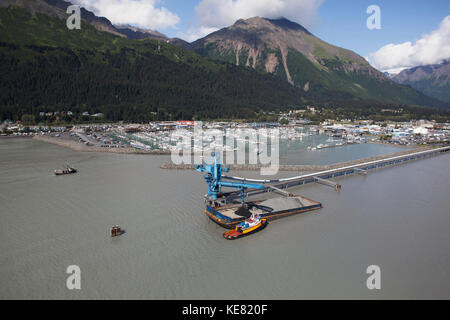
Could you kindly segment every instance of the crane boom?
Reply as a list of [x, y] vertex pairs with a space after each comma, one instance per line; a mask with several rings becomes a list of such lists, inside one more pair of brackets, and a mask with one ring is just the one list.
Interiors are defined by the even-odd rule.
[[242, 205], [245, 200], [246, 191], [248, 188], [259, 189], [265, 189], [265, 185], [243, 182], [236, 182], [222, 181], [228, 177], [222, 175], [223, 172], [228, 172], [230, 167], [225, 167], [220, 163], [220, 159], [216, 152], [214, 155], [214, 164], [208, 164], [204, 163], [200, 165], [196, 165], [195, 167], [197, 171], [207, 173], [204, 177], [205, 180], [208, 185], [208, 196], [215, 200], [221, 192], [222, 187], [236, 188], [241, 190], [242, 200]]

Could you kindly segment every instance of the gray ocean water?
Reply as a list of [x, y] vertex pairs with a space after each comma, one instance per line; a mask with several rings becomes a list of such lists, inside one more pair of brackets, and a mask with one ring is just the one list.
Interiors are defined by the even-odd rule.
[[[191, 171], [165, 171], [158, 168], [168, 157], [90, 153], [81, 153], [29, 139], [0, 139], [0, 299], [317, 299], [413, 299], [450, 299], [450, 168], [450, 154], [376, 171], [366, 176], [353, 176], [339, 179], [343, 189], [338, 193], [325, 186], [312, 184], [297, 188], [296, 192], [323, 203], [324, 209], [274, 221], [263, 231], [237, 241], [227, 241], [222, 238], [223, 229], [208, 220], [203, 213], [203, 196], [207, 189], [201, 174]], [[360, 145], [326, 150], [323, 163], [370, 156], [374, 152], [394, 152], [384, 146]], [[66, 286], [66, 267], [77, 264], [81, 269], [81, 290], [68, 290]], [[366, 286], [366, 267], [377, 264], [381, 269], [381, 290], [368, 290]], [[66, 160], [80, 170], [76, 175], [55, 177], [51, 171], [61, 167]], [[115, 224], [123, 226], [128, 232], [119, 238], [109, 238], [109, 227]], [[255, 177], [255, 172], [239, 172], [235, 175]]]
[[303, 165], [326, 165], [334, 163], [343, 162], [363, 158], [365, 158], [387, 154], [406, 150], [405, 149], [397, 146], [373, 144], [369, 143], [365, 144], [355, 144], [338, 147], [320, 149], [312, 151], [307, 150], [308, 145], [314, 147], [320, 144], [327, 144], [334, 145], [334, 143], [327, 142], [328, 136], [323, 134], [317, 134], [305, 137], [300, 141], [281, 140], [279, 149], [280, 163], [288, 165], [294, 165], [298, 164]]

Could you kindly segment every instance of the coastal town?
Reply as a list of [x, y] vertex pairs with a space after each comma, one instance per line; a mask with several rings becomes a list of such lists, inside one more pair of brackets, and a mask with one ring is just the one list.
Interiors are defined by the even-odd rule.
[[[308, 150], [315, 150], [331, 147], [338, 147], [356, 143], [380, 143], [394, 145], [412, 146], [425, 145], [447, 145], [450, 140], [450, 124], [424, 120], [405, 122], [377, 122], [369, 120], [357, 121], [325, 121], [317, 125], [313, 125], [304, 120], [291, 119], [286, 122], [281, 121], [268, 123], [226, 122], [163, 121], [144, 124], [125, 124], [121, 123], [113, 124], [84, 124], [65, 126], [24, 125], [20, 122], [4, 121], [0, 126], [1, 136], [47, 138], [46, 142], [58, 142], [68, 146], [77, 146], [90, 147], [104, 151], [113, 150], [123, 152], [144, 151], [160, 153], [169, 153], [174, 150], [181, 139], [187, 133], [195, 139], [193, 131], [194, 126], [204, 129], [220, 130], [224, 132], [234, 130], [255, 129], [266, 135], [270, 135], [270, 129], [278, 129], [280, 140], [292, 141], [301, 140], [306, 136], [320, 134], [325, 134], [329, 136], [325, 143], [307, 146]], [[232, 148], [221, 144], [208, 137], [203, 137], [201, 149], [207, 150], [211, 148], [223, 148], [223, 151], [236, 151]]]
[[[11, 311], [17, 314], [17, 302], [33, 300], [104, 301], [151, 301], [150, 307], [140, 302], [147, 315], [160, 313], [172, 319], [230, 318], [283, 318], [304, 313], [310, 303], [313, 314], [335, 313], [334, 302], [358, 301], [450, 300], [450, 196], [450, 0], [443, 1], [217, 0], [0, 0], [0, 223], [2, 235], [0, 247], [0, 300], [14, 302]], [[127, 318], [137, 307], [111, 307]], [[398, 313], [417, 312], [418, 302], [411, 308], [399, 304]], [[54, 311], [47, 303], [30, 311]], [[309, 301], [317, 300], [334, 305], [326, 309]], [[98, 314], [106, 314], [103, 302]]]

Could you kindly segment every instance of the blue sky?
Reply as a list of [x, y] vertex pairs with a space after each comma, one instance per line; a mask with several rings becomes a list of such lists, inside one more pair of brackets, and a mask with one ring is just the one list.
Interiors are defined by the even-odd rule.
[[[443, 58], [450, 58], [450, 0], [279, 0], [72, 0], [72, 2], [80, 4], [100, 15], [107, 17], [114, 23], [127, 23], [147, 28], [155, 29], [171, 37], [178, 37], [191, 41], [218, 29], [232, 24], [239, 18], [246, 18], [257, 15], [273, 18], [283, 16], [301, 24], [321, 39], [335, 45], [352, 50], [365, 57], [378, 69], [393, 70], [420, 64], [439, 62]], [[366, 26], [366, 21], [369, 16], [366, 12], [369, 5], [379, 5], [381, 12], [381, 30], [369, 30]]]
[[[318, 22], [309, 28], [311, 32], [323, 40], [335, 45], [350, 49], [365, 57], [388, 43], [398, 43], [418, 40], [422, 34], [431, 32], [439, 27], [439, 23], [450, 13], [450, 0], [355, 0], [325, 0], [318, 10]], [[179, 16], [181, 20], [176, 29], [169, 27], [162, 31], [170, 37], [175, 37], [196, 23], [195, 7], [201, 0], [165, 0], [162, 5]], [[366, 12], [367, 6], [377, 4], [381, 10], [381, 30], [369, 30], [366, 26], [366, 21], [369, 16]]]
[[[312, 32], [321, 39], [338, 46], [353, 50], [364, 57], [389, 43], [401, 43], [407, 41], [417, 41], [424, 33], [429, 33], [438, 28], [440, 23], [450, 12], [450, 0], [444, 0], [411, 0], [371, 0], [367, 1], [363, 0], [328, 0], [323, 3], [319, 10], [320, 23], [313, 27]], [[381, 12], [381, 30], [370, 30], [365, 26], [368, 15], [366, 11], [367, 7], [373, 4], [379, 5]]]

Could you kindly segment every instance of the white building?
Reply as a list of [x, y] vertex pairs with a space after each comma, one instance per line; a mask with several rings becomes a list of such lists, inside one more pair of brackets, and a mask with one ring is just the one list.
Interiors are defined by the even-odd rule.
[[428, 134], [428, 129], [424, 127], [420, 126], [422, 127], [417, 127], [413, 129], [413, 133], [415, 134], [419, 134], [424, 135]]

